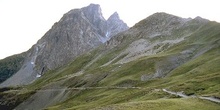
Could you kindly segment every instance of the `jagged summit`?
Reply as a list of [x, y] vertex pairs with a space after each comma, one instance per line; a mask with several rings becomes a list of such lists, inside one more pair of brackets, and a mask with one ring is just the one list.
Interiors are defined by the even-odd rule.
[[87, 6], [82, 8], [82, 9], [86, 9], [84, 8], [88, 9], [96, 11], [96, 10], [100, 10], [101, 12], [101, 6], [98, 4], [90, 3], [92, 4], [90, 4]]
[[105, 20], [101, 13], [101, 9], [100, 5], [96, 4], [90, 4], [89, 6], [78, 9], [74, 9], [69, 11], [68, 13], [64, 14], [60, 21], [54, 24], [50, 30], [29, 50], [24, 64], [20, 70], [13, 76], [1, 84], [1, 86], [10, 86], [27, 84], [31, 82], [45, 73], [46, 71], [51, 70], [69, 63], [73, 60], [78, 56], [93, 49], [103, 43], [110, 39], [111, 36], [116, 34], [127, 29], [128, 29], [127, 25], [118, 17], [111, 20]]
[[120, 32], [119, 31], [119, 30], [122, 31], [129, 29], [128, 28], [127, 24], [122, 21], [119, 16], [117, 12], [115, 12], [108, 18], [107, 22], [108, 28], [106, 36], [110, 38]]
[[101, 6], [98, 4], [91, 3], [90, 5], [89, 3], [89, 5], [82, 8], [80, 9], [84, 10], [87, 10], [87, 12], [100, 12], [101, 14]]
[[119, 13], [115, 12], [107, 19], [109, 20], [120, 19], [118, 14]]
[[105, 23], [106, 21], [102, 14], [102, 13], [100, 5], [96, 4], [90, 4], [89, 6], [82, 8], [82, 11], [84, 15], [88, 20], [89, 22], [93, 24], [94, 27], [98, 29], [100, 35], [101, 34], [103, 37], [105, 33], [104, 31], [107, 29], [105, 29], [106, 27], [105, 25], [107, 24]]

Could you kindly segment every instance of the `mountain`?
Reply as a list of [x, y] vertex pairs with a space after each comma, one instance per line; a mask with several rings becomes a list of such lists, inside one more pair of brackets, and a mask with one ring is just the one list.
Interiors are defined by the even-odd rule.
[[16, 110], [31, 109], [47, 109], [51, 110], [58, 109], [80, 109], [104, 110], [108, 109], [115, 110], [143, 110], [147, 109], [152, 110], [161, 110], [166, 109], [170, 110], [181, 109], [210, 110], [208, 109], [217, 110], [220, 108], [219, 102], [220, 94], [219, 88], [220, 84], [220, 24], [216, 22], [197, 17], [193, 19], [189, 18], [183, 18], [173, 15], [165, 13], [156, 13], [139, 22], [129, 29], [112, 36], [110, 40], [78, 56], [68, 64], [47, 72], [31, 84], [19, 88], [0, 88], [2, 97], [0, 101], [4, 107], [10, 107], [6, 105], [12, 105]]
[[84, 53], [89, 51], [107, 41], [111, 36], [116, 34], [129, 28], [119, 17], [118, 14], [115, 13], [106, 21], [102, 15], [100, 6], [95, 4], [90, 4], [90, 5], [81, 9], [74, 9], [65, 14], [60, 20], [59, 22], [55, 23], [49, 31], [31, 48], [28, 52], [24, 63], [21, 69], [11, 77], [0, 85], [3, 86], [11, 86], [28, 84], [35, 80], [36, 78], [41, 76], [47, 71], [60, 67], [68, 63], [73, 60], [78, 56]]

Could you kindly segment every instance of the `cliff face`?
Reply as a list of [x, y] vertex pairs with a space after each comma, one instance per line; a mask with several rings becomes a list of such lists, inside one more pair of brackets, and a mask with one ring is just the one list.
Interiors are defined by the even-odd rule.
[[[102, 15], [100, 6], [92, 4], [87, 7], [81, 8], [83, 9], [78, 9], [72, 10], [63, 16], [60, 21], [53, 26], [51, 30], [48, 31], [45, 35], [35, 46], [35, 48], [39, 48], [36, 50], [42, 50], [37, 53], [43, 52], [41, 54], [37, 55], [36, 64], [41, 66], [41, 68], [45, 67], [49, 69], [53, 69], [62, 65], [65, 64], [71, 60], [72, 60], [77, 56], [85, 52], [94, 48], [103, 43], [109, 39], [106, 35], [107, 34], [115, 34], [125, 30], [128, 28], [123, 21], [120, 20], [119, 17], [109, 21], [104, 19]], [[116, 30], [114, 30], [110, 28], [114, 26], [115, 26]], [[123, 27], [124, 28], [119, 28], [119, 27]], [[118, 23], [115, 22], [120, 22]]]
[[28, 51], [28, 55], [22, 68], [13, 76], [0, 85], [3, 86], [18, 85], [27, 84], [33, 81], [36, 77], [40, 77], [44, 72], [48, 70], [52, 70], [56, 68], [66, 64], [75, 59], [75, 57], [80, 55], [88, 51], [107, 41], [111, 37], [108, 35], [113, 35], [125, 30], [129, 28], [123, 21], [119, 19], [118, 15], [113, 19], [109, 20], [105, 20], [102, 15], [100, 5], [92, 4], [88, 6], [80, 9], [76, 9], [72, 10], [67, 13], [61, 18], [59, 22], [55, 23], [49, 31]]
[[110, 37], [110, 38], [115, 35], [122, 31], [127, 30], [127, 26], [128, 27], [122, 20], [121, 21], [117, 12], [116, 12], [110, 16], [107, 21], [107, 26], [108, 28], [106, 33], [106, 37]]

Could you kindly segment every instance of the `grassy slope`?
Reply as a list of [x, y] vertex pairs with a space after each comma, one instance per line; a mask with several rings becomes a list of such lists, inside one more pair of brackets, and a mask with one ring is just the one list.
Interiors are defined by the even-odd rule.
[[[176, 98], [160, 91], [156, 91], [155, 89], [162, 88], [168, 88], [174, 91], [183, 91], [188, 94], [205, 95], [215, 96], [219, 97], [220, 92], [218, 88], [220, 87], [219, 78], [219, 57], [214, 58], [220, 54], [218, 51], [220, 48], [216, 48], [197, 58], [189, 62], [188, 62], [174, 70], [169, 74], [172, 76], [161, 79], [154, 79], [146, 82], [142, 82], [135, 77], [143, 71], [148, 72], [141, 65], [144, 63], [136, 63], [135, 62], [133, 66], [132, 63], [122, 66], [117, 72], [113, 73], [106, 78], [99, 82], [99, 86], [117, 86], [123, 83], [129, 84], [133, 84], [133, 86], [140, 86], [146, 89], [140, 90], [132, 89], [124, 90], [116, 89], [90, 90], [86, 90], [77, 95], [72, 97], [66, 101], [49, 109], [62, 109], [66, 108], [75, 109], [89, 109], [98, 107], [104, 109], [104, 108], [123, 109], [144, 109], [148, 107], [153, 110], [158, 110], [166, 108], [167, 109], [176, 109], [181, 108], [185, 110], [191, 109], [206, 110], [210, 108], [215, 109], [220, 109], [220, 105], [212, 103], [208, 101], [204, 101], [197, 99], [182, 99]], [[187, 71], [199, 71], [194, 74]], [[131, 68], [130, 65], [132, 65], [132, 71], [128, 69], [124, 71], [127, 68]], [[135, 72], [138, 74], [127, 74]], [[148, 62], [145, 60], [140, 60], [143, 62]], [[200, 63], [198, 62], [208, 62], [206, 63]], [[197, 67], [193, 67], [196, 63]], [[138, 66], [134, 66], [136, 65], [141, 64]], [[138, 67], [137, 69], [134, 67]], [[169, 105], [171, 106], [164, 106]]]
[[24, 92], [19, 92], [19, 93], [16, 91], [13, 90], [17, 90], [20, 88], [1, 88], [0, 91], [1, 91], [0, 96], [0, 109], [3, 110], [11, 110], [13, 109], [25, 100], [35, 93], [34, 91]]
[[220, 55], [219, 47], [209, 51], [201, 56], [179, 67], [171, 72], [172, 79], [178, 80], [175, 82], [177, 83], [176, 86], [173, 86], [172, 89], [177, 90], [183, 90], [188, 94], [192, 94], [196, 93], [198, 94], [215, 95], [219, 97], [220, 97], [220, 92], [218, 88], [220, 87], [220, 69], [219, 67], [220, 63], [220, 59], [219, 55]]
[[[213, 22], [210, 22], [180, 43], [175, 45], [164, 52], [159, 53], [155, 55], [147, 56], [125, 64], [119, 65], [121, 64], [114, 65], [115, 61], [105, 67], [100, 66], [110, 61], [118, 55], [121, 51], [125, 49], [128, 44], [124, 43], [124, 44], [107, 51], [101, 47], [94, 50], [79, 57], [69, 64], [65, 66], [49, 72], [30, 85], [25, 88], [31, 91], [27, 92], [27, 94], [36, 89], [40, 89], [53, 83], [62, 87], [101, 87], [113, 87], [120, 86], [125, 87], [133, 86], [142, 87], [142, 89], [118, 89], [114, 88], [92, 89], [88, 89], [77, 92], [73, 91], [67, 100], [48, 108], [49, 109], [85, 109], [85, 110], [94, 108], [99, 109], [143, 109], [147, 108], [155, 110], [168, 109], [191, 109], [206, 110], [210, 108], [214, 110], [220, 109], [220, 105], [211, 102], [198, 99], [184, 99], [164, 93], [161, 89], [166, 88], [173, 91], [183, 91], [187, 94], [204, 95], [220, 97], [220, 92], [218, 88], [220, 87], [220, 72], [219, 74], [220, 66], [220, 45], [219, 40], [220, 26]], [[163, 78], [156, 78], [145, 81], [141, 81], [141, 75], [150, 75], [155, 73], [157, 68], [156, 66], [158, 62], [165, 60], [170, 57], [174, 57], [178, 56], [180, 52], [191, 48], [195, 48], [193, 55], [200, 52], [209, 47], [214, 47], [206, 51], [199, 56], [186, 61], [185, 62], [169, 72], [167, 76]], [[70, 78], [69, 76], [83, 70], [83, 75]], [[95, 58], [101, 55], [94, 63], [86, 68], [84, 68], [87, 64], [95, 59]], [[121, 60], [124, 56], [123, 56], [115, 60]], [[164, 65], [166, 65], [166, 61]]]
[[112, 105], [105, 107], [95, 108], [98, 110], [112, 109], [119, 110], [153, 110], [193, 110], [191, 109], [196, 110], [218, 110], [219, 108], [217, 107], [220, 107], [216, 104], [210, 102], [197, 99], [160, 99], [156, 100], [152, 100], [136, 102], [132, 102], [119, 104]]
[[[105, 67], [93, 66], [89, 68], [81, 78], [83, 78], [87, 75], [90, 74], [99, 76], [104, 73], [107, 73], [107, 77], [104, 77], [103, 79], [96, 82], [95, 86], [105, 86], [109, 87], [114, 86], [136, 86], [145, 88], [143, 89], [108, 89], [86, 90], [83, 91], [78, 94], [71, 97], [66, 101], [55, 106], [48, 108], [51, 109], [90, 109], [94, 108], [99, 109], [124, 109], [128, 110], [139, 109], [146, 109], [146, 108], [154, 110], [169, 109], [173, 110], [180, 109], [188, 110], [192, 109], [203, 110], [211, 109], [216, 110], [220, 108], [220, 105], [207, 101], [195, 98], [185, 99], [177, 98], [168, 94], [164, 93], [159, 89], [163, 88], [167, 88], [174, 91], [183, 91], [187, 94], [192, 95], [190, 94], [209, 96], [213, 96], [220, 97], [220, 89], [219, 91], [220, 83], [220, 61], [219, 26], [212, 22], [211, 22], [202, 28], [197, 32], [193, 34], [189, 37], [183, 42], [169, 49], [164, 53], [158, 54], [154, 56], [143, 57], [143, 58], [121, 65], [113, 65], [111, 64]], [[141, 75], [146, 74], [152, 74], [156, 71], [155, 68], [155, 62], [178, 53], [183, 50], [193, 47], [197, 49], [194, 51], [200, 51], [207, 47], [215, 45], [216, 46], [197, 57], [192, 59], [169, 72], [168, 76], [164, 78], [158, 78], [147, 81], [140, 81]], [[102, 62], [107, 62], [111, 60], [114, 54], [110, 52], [102, 57], [94, 64], [98, 65], [105, 64]], [[84, 80], [87, 83], [92, 80]], [[70, 87], [75, 87], [75, 85], [68, 84], [72, 86]], [[211, 33], [204, 34], [204, 32], [209, 32]], [[199, 36], [202, 39], [198, 39]], [[81, 86], [86, 86], [82, 84]]]

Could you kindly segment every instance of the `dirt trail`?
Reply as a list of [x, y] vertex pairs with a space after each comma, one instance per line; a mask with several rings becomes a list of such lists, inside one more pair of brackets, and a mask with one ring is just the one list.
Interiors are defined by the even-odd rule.
[[213, 97], [208, 97], [202, 96], [198, 98], [203, 99], [215, 102], [220, 103], [220, 99]]
[[163, 91], [173, 95], [176, 95], [184, 98], [188, 98], [190, 96], [185, 95], [182, 90], [182, 92], [175, 92], [169, 91], [165, 89], [162, 89]]
[[183, 93], [183, 91], [181, 92], [177, 92], [169, 91], [165, 89], [162, 89], [162, 91], [163, 91], [170, 94], [179, 96], [185, 98], [191, 98], [196, 97], [202, 99], [211, 101], [216, 103], [220, 103], [220, 99], [214, 97], [202, 96], [199, 97], [195, 96], [188, 96]]
[[[89, 90], [94, 89], [145, 89], [147, 88], [139, 87], [77, 87], [75, 88], [65, 88], [53, 89], [49, 89], [35, 90], [37, 92], [42, 92], [57, 91], [62, 91], [77, 90], [87, 90], [91, 89]], [[187, 96], [186, 93], [185, 95], [183, 91], [179, 92], [175, 92], [166, 90], [167, 89], [162, 89], [162, 91], [163, 91], [170, 94], [179, 96], [183, 98], [191, 98], [196, 97], [202, 99], [208, 100], [213, 102], [220, 103], [220, 99], [214, 97], [202, 96], [199, 97], [195, 96]], [[31, 90], [10, 90], [13, 91], [17, 92], [20, 91], [33, 91]]]
[[[37, 92], [41, 92], [56, 91], [62, 91], [66, 90], [64, 91], [73, 90], [81, 90], [96, 89], [144, 89], [146, 88], [136, 87], [78, 87], [76, 88], [61, 88], [57, 89], [59, 88], [55, 89], [49, 89], [35, 90]], [[28, 92], [29, 91], [34, 91], [32, 90], [10, 90], [12, 91], [19, 92], [20, 91], [24, 91]]]

